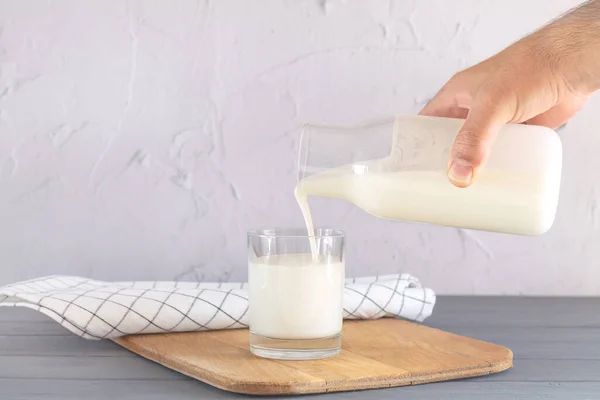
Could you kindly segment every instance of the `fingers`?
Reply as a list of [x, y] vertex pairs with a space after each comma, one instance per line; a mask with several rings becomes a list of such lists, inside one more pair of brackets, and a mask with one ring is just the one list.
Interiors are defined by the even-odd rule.
[[544, 113], [525, 121], [525, 124], [530, 125], [543, 126], [555, 129], [567, 122], [571, 118], [557, 113], [553, 108]]
[[510, 121], [515, 112], [512, 112], [512, 103], [508, 97], [499, 91], [492, 91], [478, 96], [469, 112], [465, 122], [461, 128], [454, 141], [447, 173], [448, 178], [453, 185], [463, 188], [470, 186], [478, 173], [487, 161], [492, 144], [501, 126]]
[[483, 65], [477, 65], [457, 73], [452, 77], [428, 103], [421, 111], [419, 115], [465, 119], [472, 104], [475, 93], [477, 93], [487, 77], [487, 72], [482, 73], [478, 70]]
[[428, 116], [433, 116], [465, 119], [468, 113], [468, 109], [460, 106], [457, 100], [457, 94], [445, 87], [419, 112], [419, 115]]
[[466, 71], [455, 75], [425, 107], [421, 110], [420, 115], [456, 118], [465, 119], [465, 122], [455, 138], [448, 166], [447, 175], [450, 182], [456, 186], [464, 188], [471, 185], [479, 171], [485, 166], [494, 138], [502, 125], [512, 120], [514, 116], [514, 96], [511, 91], [507, 91], [507, 86], [503, 75], [499, 75], [495, 80], [483, 84], [484, 75]]
[[532, 118], [526, 121], [526, 124], [531, 125], [535, 125], [548, 127], [552, 129], [556, 129], [566, 123], [574, 115], [583, 108], [587, 100], [587, 97], [574, 98], [567, 102], [563, 102], [551, 108], [547, 111]]
[[452, 105], [448, 106], [435, 108], [431, 107], [427, 107], [422, 110], [418, 115], [429, 116], [433, 116], [453, 118], [464, 119], [468, 116], [468, 109]]
[[419, 113], [419, 115], [428, 116], [439, 116], [446, 117], [456, 108], [455, 103], [454, 97], [446, 95], [442, 90], [432, 99], [428, 103]]

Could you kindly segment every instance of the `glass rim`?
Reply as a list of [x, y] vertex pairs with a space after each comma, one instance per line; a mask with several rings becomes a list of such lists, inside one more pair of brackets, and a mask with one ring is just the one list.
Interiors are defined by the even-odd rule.
[[269, 229], [254, 229], [247, 232], [248, 237], [278, 238], [345, 238], [345, 232], [341, 230], [324, 227], [315, 228], [315, 234], [310, 236], [305, 228], [292, 228], [288, 229], [284, 228], [282, 229], [277, 228]]

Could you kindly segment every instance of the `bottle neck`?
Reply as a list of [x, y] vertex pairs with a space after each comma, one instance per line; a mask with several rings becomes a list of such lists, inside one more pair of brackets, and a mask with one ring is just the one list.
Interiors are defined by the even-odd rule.
[[394, 123], [394, 118], [388, 118], [354, 126], [343, 127], [339, 126], [312, 125], [308, 124], [303, 127], [298, 156], [298, 181], [317, 173], [345, 166], [357, 171], [366, 170], [370, 161], [390, 156]]

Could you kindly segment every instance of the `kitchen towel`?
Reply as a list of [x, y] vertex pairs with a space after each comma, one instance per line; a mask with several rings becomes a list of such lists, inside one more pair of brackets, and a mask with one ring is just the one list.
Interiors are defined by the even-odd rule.
[[[25, 307], [44, 313], [72, 332], [86, 339], [107, 339], [133, 334], [176, 332], [244, 328], [248, 326], [248, 296], [246, 283], [209, 283], [160, 281], [106, 282], [71, 276], [49, 276], [0, 287], [0, 306]], [[417, 279], [407, 274], [390, 275], [347, 279], [344, 294], [344, 319], [376, 319], [384, 317], [397, 317], [421, 322], [432, 314], [436, 298], [433, 290], [423, 287]]]

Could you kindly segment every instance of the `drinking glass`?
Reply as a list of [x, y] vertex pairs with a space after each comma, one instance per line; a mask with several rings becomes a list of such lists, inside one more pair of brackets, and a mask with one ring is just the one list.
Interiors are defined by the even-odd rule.
[[283, 230], [273, 229], [248, 232], [250, 351], [257, 356], [274, 359], [303, 360], [327, 358], [337, 355], [340, 351], [343, 314], [343, 296], [345, 276], [345, 235], [342, 231], [320, 228], [312, 235], [301, 229]]

